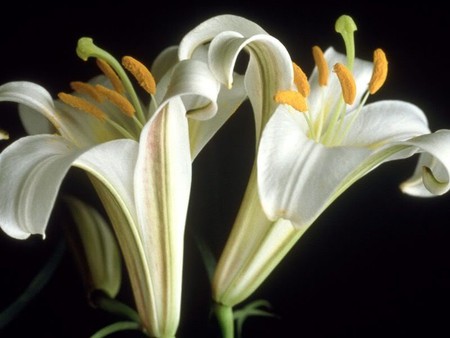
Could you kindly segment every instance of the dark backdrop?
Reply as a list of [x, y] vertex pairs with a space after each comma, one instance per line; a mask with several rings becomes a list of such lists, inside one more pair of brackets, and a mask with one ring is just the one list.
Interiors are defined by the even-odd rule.
[[[268, 299], [278, 317], [270, 319], [252, 318], [244, 325], [244, 337], [285, 337], [323, 338], [364, 337], [409, 337], [416, 334], [426, 337], [449, 337], [450, 263], [449, 196], [422, 200], [403, 195], [397, 185], [412, 173], [416, 158], [384, 165], [351, 187], [323, 214], [251, 299]], [[21, 4], [2, 11], [0, 23], [0, 83], [15, 80], [29, 80], [44, 85], [52, 95], [67, 89], [71, 80], [88, 80], [95, 69], [81, 61], [75, 54], [76, 41], [82, 36], [89, 36], [116, 55], [133, 55], [149, 65], [162, 48], [178, 43], [186, 32], [210, 16], [226, 13], [241, 15], [256, 22], [286, 45], [294, 59], [309, 73], [312, 66], [310, 47], [316, 43], [325, 48], [330, 44], [343, 51], [341, 39], [334, 31], [334, 21], [341, 14], [351, 14], [358, 25], [356, 52], [358, 57], [371, 58], [373, 48], [382, 47], [389, 58], [390, 73], [387, 82], [375, 99], [395, 98], [413, 102], [426, 111], [432, 130], [450, 127], [448, 107], [448, 59], [446, 50], [450, 25], [444, 8], [430, 1], [404, 6], [371, 2], [353, 4], [346, 2], [273, 2], [263, 5], [261, 1], [251, 3], [232, 1], [217, 3], [138, 2], [130, 0], [116, 5], [108, 1], [50, 5], [42, 4]], [[178, 337], [215, 337], [214, 326], [209, 317], [208, 281], [191, 235], [195, 231], [202, 231], [217, 255], [224, 242], [242, 193], [252, 157], [252, 128], [250, 111], [244, 110], [229, 122], [194, 164], [193, 194], [186, 236], [186, 256], [182, 319]], [[116, 319], [88, 306], [79, 276], [71, 256], [67, 253], [47, 286], [7, 328], [0, 332], [0, 337], [86, 337]], [[26, 241], [13, 240], [0, 232], [0, 311], [18, 296], [48, 259], [62, 236], [65, 219], [61, 211], [54, 212], [45, 241], [36, 236]], [[0, 127], [9, 130], [13, 140], [23, 135], [13, 104], [1, 103]], [[131, 332], [114, 337], [132, 337]], [[122, 296], [127, 300], [128, 293], [126, 289]]]

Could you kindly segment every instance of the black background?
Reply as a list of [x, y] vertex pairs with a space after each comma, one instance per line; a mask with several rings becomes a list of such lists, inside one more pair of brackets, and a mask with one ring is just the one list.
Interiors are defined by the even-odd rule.
[[[52, 95], [67, 89], [71, 80], [87, 80], [96, 72], [95, 67], [78, 59], [75, 53], [76, 42], [80, 36], [92, 36], [97, 43], [118, 56], [132, 55], [149, 65], [161, 49], [179, 42], [183, 35], [202, 21], [214, 15], [228, 13], [244, 16], [256, 22], [286, 45], [293, 58], [308, 74], [312, 68], [311, 46], [317, 44], [325, 48], [331, 44], [343, 52], [340, 36], [334, 32], [334, 22], [340, 14], [351, 14], [359, 27], [356, 36], [356, 56], [370, 59], [374, 48], [382, 47], [388, 56], [390, 69], [389, 79], [374, 99], [401, 99], [415, 103], [426, 112], [432, 130], [450, 127], [448, 103], [448, 36], [450, 32], [447, 11], [441, 6], [430, 1], [404, 6], [371, 2], [364, 3], [334, 2], [243, 2], [202, 3], [195, 1], [183, 3], [126, 1], [119, 4], [108, 2], [77, 2], [70, 4], [13, 4], [9, 10], [2, 10], [0, 24], [0, 83], [15, 80], [29, 80], [44, 85]], [[418, 199], [403, 195], [397, 185], [412, 173], [416, 158], [384, 165], [354, 185], [329, 207], [250, 300], [263, 298], [270, 301], [278, 318], [250, 318], [244, 326], [244, 337], [293, 337], [316, 338], [366, 337], [449, 337], [450, 264], [449, 195], [431, 199]], [[206, 237], [216, 254], [220, 252], [244, 187], [252, 155], [252, 128], [250, 111], [243, 110], [231, 120], [195, 162], [192, 199], [186, 234], [186, 254], [182, 317], [178, 337], [217, 337], [209, 312], [209, 288], [207, 278], [191, 235], [198, 230]], [[0, 332], [0, 337], [85, 337], [117, 319], [88, 306], [79, 276], [71, 256], [67, 253], [49, 284], [9, 326]], [[0, 311], [13, 301], [45, 263], [63, 234], [64, 214], [56, 209], [44, 241], [35, 235], [25, 241], [13, 240], [0, 232]], [[0, 127], [9, 131], [13, 140], [24, 135], [13, 104], [1, 103]], [[133, 337], [138, 335], [127, 332], [112, 337]], [[121, 296], [127, 301], [128, 293], [125, 289]]]

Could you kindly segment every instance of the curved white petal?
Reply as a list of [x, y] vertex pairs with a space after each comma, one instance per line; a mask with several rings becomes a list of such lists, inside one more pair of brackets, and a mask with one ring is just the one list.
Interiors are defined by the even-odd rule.
[[184, 231], [190, 192], [191, 180], [191, 158], [190, 153], [188, 127], [185, 108], [180, 98], [176, 97], [166, 103], [161, 111], [157, 112], [142, 131], [134, 179], [135, 193], [135, 200], [140, 234], [142, 239], [154, 292], [154, 309], [147, 309], [157, 318], [153, 325], [155, 333], [164, 333], [164, 336], [174, 336], [178, 326], [181, 300], [181, 288], [183, 256]]
[[369, 104], [363, 107], [359, 114], [355, 111], [346, 116], [346, 121], [352, 120], [354, 113], [358, 114], [357, 118], [353, 123], [345, 139], [342, 144], [345, 145], [369, 147], [374, 149], [390, 142], [401, 141], [409, 139], [416, 136], [429, 133], [428, 122], [422, 110], [416, 106], [410, 103], [401, 101], [386, 100]]
[[[18, 81], [14, 82], [9, 82], [0, 86], [0, 101], [6, 101], [15, 102], [28, 107], [27, 112], [34, 111], [44, 115], [57, 129], [59, 126], [59, 120], [54, 107], [53, 100], [51, 96], [46, 89], [41, 86], [31, 82], [23, 81]], [[27, 123], [25, 123], [25, 128], [29, 127]], [[32, 132], [34, 133], [35, 129]]]
[[232, 89], [228, 89], [224, 87], [221, 88], [217, 101], [218, 110], [215, 116], [207, 120], [189, 119], [188, 118], [192, 160], [194, 160], [196, 157], [208, 142], [233, 114], [247, 97], [244, 87], [244, 77], [235, 74], [235, 82]]
[[[404, 126], [398, 125], [399, 136], [395, 135], [395, 126], [387, 126], [385, 131], [379, 125], [372, 130], [366, 126], [358, 128], [359, 132], [363, 130], [366, 134], [356, 133], [352, 136], [352, 140], [358, 143], [334, 147], [326, 147], [307, 138], [300, 122], [301, 117], [299, 113], [290, 111], [284, 107], [280, 107], [271, 119], [264, 130], [258, 154], [258, 184], [261, 201], [264, 210], [270, 219], [287, 218], [297, 226], [308, 226], [322, 213], [324, 209], [353, 183], [384, 162], [408, 157], [418, 152], [425, 152], [433, 156], [424, 158], [420, 165], [425, 166], [427, 170], [418, 169], [412, 179], [403, 185], [403, 191], [413, 194], [423, 195], [423, 184], [434, 194], [440, 194], [449, 190], [450, 152], [448, 147], [450, 132], [445, 130], [430, 135], [422, 114], [415, 106], [397, 102], [379, 103], [378, 108], [404, 108], [399, 116]], [[368, 112], [361, 122], [368, 123], [371, 117]], [[405, 137], [418, 135], [422, 132], [427, 133], [405, 141]], [[386, 123], [393, 122], [389, 118]]]
[[245, 74], [245, 82], [246, 90], [255, 114], [256, 133], [258, 139], [262, 126], [266, 123], [276, 106], [273, 97], [277, 91], [291, 89], [293, 84], [293, 68], [291, 59], [289, 53], [280, 41], [273, 37], [267, 34], [257, 34], [249, 36], [242, 35], [239, 31], [227, 31], [218, 35], [212, 40], [209, 51], [209, 61], [211, 70], [220, 81], [230, 88], [233, 83], [233, 73], [238, 56], [242, 50], [246, 50], [249, 54], [249, 62]]
[[297, 226], [309, 226], [329, 203], [338, 185], [370, 155], [371, 151], [364, 148], [337, 147], [333, 148], [328, 148], [307, 138], [297, 122], [300, 114], [290, 112], [280, 107], [272, 117], [264, 129], [259, 148], [257, 161], [258, 169], [258, 184], [261, 201], [264, 210], [269, 218], [274, 221], [280, 218], [290, 219]]
[[0, 205], [0, 226], [9, 236], [25, 240], [31, 234], [45, 234], [45, 230], [61, 183], [72, 163], [80, 154], [80, 150], [74, 148], [74, 146], [62, 137], [51, 135], [38, 135], [25, 137], [13, 143], [0, 154], [0, 190], [4, 192], [4, 197]]
[[73, 165], [82, 169], [90, 173], [105, 185], [117, 199], [121, 207], [131, 220], [136, 220], [136, 212], [133, 191], [134, 191], [133, 174], [138, 152], [138, 143], [132, 140], [126, 139], [120, 139], [101, 144], [91, 148], [87, 151], [83, 153], [74, 161]]
[[179, 47], [179, 59], [181, 60], [191, 58], [196, 48], [212, 40], [217, 35], [225, 31], [235, 31], [240, 33], [245, 36], [251, 36], [257, 34], [262, 34], [266, 32], [257, 24], [245, 18], [238, 16], [226, 14], [227, 15], [220, 15], [206, 20], [186, 34], [182, 40]]
[[50, 134], [55, 132], [55, 128], [53, 126], [45, 116], [40, 114], [36, 114], [36, 111], [28, 106], [23, 104], [19, 104], [18, 109], [20, 118], [24, 127], [28, 134], [32, 135], [37, 134]]
[[187, 114], [192, 118], [203, 120], [213, 117], [217, 111], [217, 97], [220, 89], [220, 85], [211, 73], [206, 63], [195, 60], [184, 60], [177, 64], [173, 71], [164, 101], [177, 96], [181, 97], [186, 108]]
[[423, 135], [405, 142], [410, 145], [418, 148], [418, 152], [422, 152], [415, 171], [411, 178], [401, 184], [402, 191], [408, 194], [421, 197], [440, 195], [447, 192], [450, 188], [449, 180], [450, 176], [450, 130], [441, 130], [431, 134]]
[[178, 56], [178, 46], [171, 46], [166, 48], [161, 52], [157, 56], [154, 60], [151, 67], [151, 72], [157, 83], [161, 80], [166, 73], [179, 61]]

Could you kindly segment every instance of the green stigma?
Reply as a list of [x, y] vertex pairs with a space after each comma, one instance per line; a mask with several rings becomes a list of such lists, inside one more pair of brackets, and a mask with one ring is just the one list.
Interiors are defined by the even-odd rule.
[[93, 43], [93, 38], [83, 37], [78, 40], [78, 42], [76, 50], [77, 55], [84, 61], [87, 61], [88, 58], [92, 56], [98, 56], [94, 53], [98, 51], [98, 47]]
[[86, 61], [91, 57], [97, 58], [102, 60], [108, 64], [117, 74], [122, 82], [124, 86], [126, 91], [130, 97], [130, 100], [136, 110], [137, 116], [141, 123], [145, 123], [145, 117], [139, 100], [131, 82], [124, 69], [120, 63], [111, 54], [106, 51], [95, 45], [92, 38], [87, 37], [83, 37], [78, 40], [76, 51], [77, 55], [84, 61]]
[[354, 32], [358, 29], [354, 21], [350, 16], [346, 15], [341, 15], [337, 20], [335, 24], [335, 30], [342, 35], [345, 44], [347, 57], [347, 67], [351, 70], [353, 69], [353, 65], [355, 57], [355, 55]]

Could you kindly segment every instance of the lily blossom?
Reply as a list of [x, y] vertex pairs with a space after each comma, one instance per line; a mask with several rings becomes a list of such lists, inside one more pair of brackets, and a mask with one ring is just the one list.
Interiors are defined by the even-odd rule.
[[[0, 87], [0, 101], [12, 101], [20, 103], [25, 117], [33, 112], [41, 113], [52, 125], [57, 134], [45, 134], [38, 127], [38, 134], [24, 137], [14, 142], [0, 154], [0, 188], [9, 193], [0, 205], [0, 226], [8, 235], [22, 240], [33, 234], [45, 234], [47, 223], [62, 181], [72, 165], [87, 172], [111, 220], [128, 270], [136, 305], [143, 329], [152, 337], [174, 337], [179, 323], [185, 221], [190, 193], [192, 160], [188, 124], [189, 111], [195, 112], [195, 118], [209, 118], [219, 110], [216, 103], [219, 87], [217, 81], [211, 76], [207, 65], [197, 60], [187, 60], [176, 64], [157, 87], [150, 72], [135, 59], [125, 58], [122, 66], [108, 53], [94, 45], [91, 39], [81, 38], [76, 52], [83, 59], [96, 58], [105, 75], [89, 83], [79, 82], [72, 83], [75, 94], [59, 93], [59, 100], [53, 100], [47, 91], [38, 85], [27, 82], [11, 82]], [[139, 100], [125, 69], [130, 72], [153, 99], [148, 107]]]
[[[350, 16], [343, 16], [336, 22], [336, 30], [341, 33], [346, 44], [347, 55], [340, 54], [330, 47], [324, 54], [318, 47], [312, 48], [316, 65], [309, 81], [299, 66], [291, 62], [288, 68], [293, 72], [289, 85], [260, 91], [272, 94], [270, 101], [264, 101], [267, 120], [262, 125], [262, 134], [257, 145], [257, 160], [251, 174], [241, 207], [218, 263], [213, 282], [213, 298], [225, 312], [251, 295], [273, 270], [325, 208], [346, 189], [357, 180], [384, 162], [409, 157], [417, 153], [422, 153], [418, 166], [413, 176], [400, 187], [404, 192], [419, 196], [439, 195], [449, 190], [450, 150], [450, 131], [446, 130], [430, 133], [425, 115], [418, 107], [410, 103], [399, 101], [384, 101], [366, 104], [367, 98], [381, 88], [387, 76], [387, 62], [384, 52], [378, 48], [374, 54], [374, 63], [354, 58], [353, 32], [357, 28]], [[271, 82], [255, 81], [250, 88], [261, 86], [271, 87]], [[287, 69], [276, 74], [280, 81], [289, 73]], [[276, 60], [263, 66], [271, 69], [280, 64]], [[212, 67], [220, 69], [220, 63], [216, 60]], [[223, 68], [228, 69], [229, 62], [225, 59]], [[255, 55], [262, 50], [254, 48]], [[263, 74], [268, 70], [262, 69], [259, 73]]]
[[[401, 185], [403, 192], [418, 196], [441, 195], [449, 190], [450, 166], [450, 131], [444, 129], [431, 134], [424, 113], [416, 106], [408, 102], [387, 100], [366, 104], [367, 98], [378, 91], [387, 76], [387, 61], [383, 51], [379, 49], [374, 52], [374, 64], [337, 53], [332, 49], [328, 49], [323, 58], [318, 58], [319, 62], [310, 79], [310, 94], [305, 97], [301, 94], [294, 94], [296, 101], [305, 101], [305, 107], [301, 112], [292, 107], [295, 103], [284, 101], [283, 95], [276, 97], [280, 105], [264, 129], [258, 153], [258, 187], [263, 208], [270, 220], [285, 219], [290, 220], [296, 228], [307, 227], [340, 195], [352, 184], [384, 162], [403, 159], [421, 152], [421, 158], [414, 176]], [[332, 67], [335, 74], [323, 75], [323, 67]], [[349, 18], [344, 16], [337, 23], [337, 27]], [[346, 48], [353, 49], [353, 45]]]

